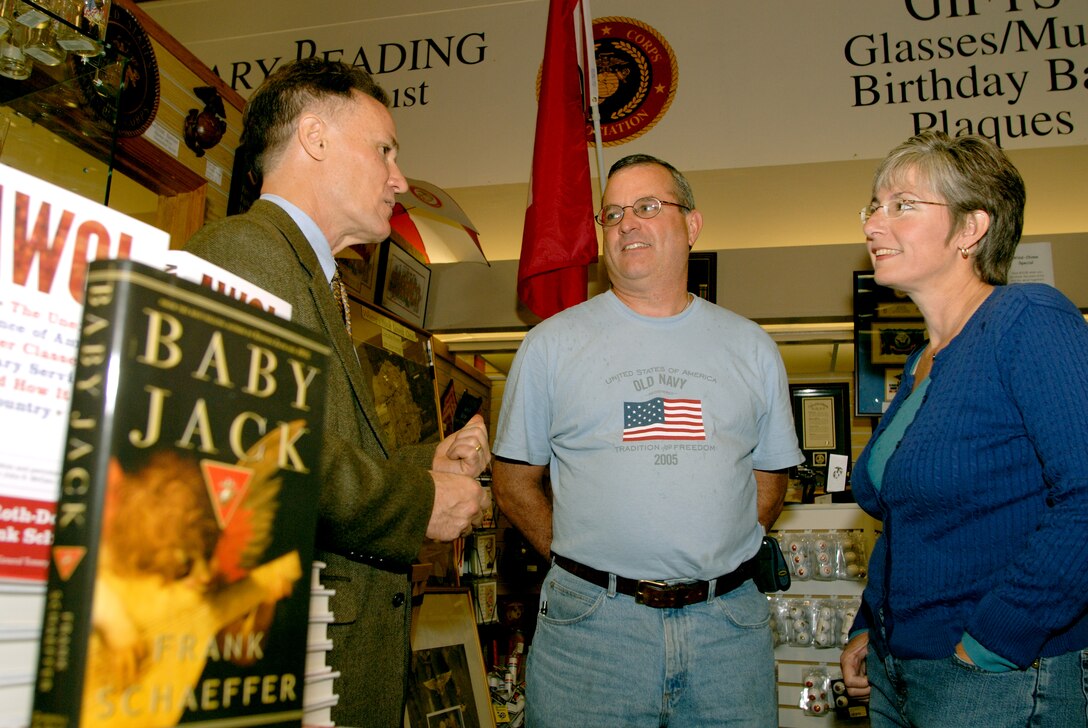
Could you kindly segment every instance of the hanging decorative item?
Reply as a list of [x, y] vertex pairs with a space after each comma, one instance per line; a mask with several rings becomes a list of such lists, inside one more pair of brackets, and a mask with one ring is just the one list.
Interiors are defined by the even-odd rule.
[[97, 117], [111, 123], [115, 122], [118, 136], [127, 138], [140, 136], [149, 128], [157, 113], [160, 95], [159, 68], [150, 38], [133, 13], [120, 5], [112, 4], [109, 9], [109, 18], [106, 30], [107, 54], [124, 58], [123, 83], [119, 96], [112, 92], [112, 84], [105, 83], [98, 73], [80, 73], [77, 78], [85, 102]]
[[[602, 138], [604, 146], [613, 146], [629, 142], [650, 130], [667, 112], [677, 91], [678, 81], [678, 68], [675, 54], [664, 36], [646, 23], [627, 17], [594, 18], [593, 29]], [[594, 136], [592, 126], [587, 124], [587, 140], [592, 144]]]
[[197, 157], [202, 157], [207, 149], [211, 149], [219, 143], [226, 129], [226, 113], [222, 99], [214, 87], [207, 86], [194, 88], [194, 93], [204, 104], [204, 108], [200, 110], [193, 108], [189, 109], [184, 125], [184, 140], [187, 147], [194, 152]]
[[408, 251], [424, 262], [429, 264], [471, 261], [489, 264], [479, 242], [479, 235], [475, 226], [464, 211], [446, 190], [428, 182], [408, 178], [408, 190], [396, 195], [396, 202], [391, 220], [392, 237]]
[[[636, 139], [651, 129], [665, 116], [677, 92], [679, 75], [676, 57], [665, 36], [646, 23], [630, 17], [609, 16], [593, 19], [593, 43], [596, 68], [596, 86], [603, 146], [616, 146]], [[595, 142], [595, 130], [591, 119], [586, 117], [586, 142], [591, 145]], [[539, 99], [543, 65], [541, 65], [536, 78], [536, 91]]]

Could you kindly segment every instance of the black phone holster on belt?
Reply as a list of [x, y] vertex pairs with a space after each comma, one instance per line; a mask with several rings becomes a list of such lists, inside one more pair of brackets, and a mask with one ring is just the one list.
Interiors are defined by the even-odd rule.
[[788, 590], [791, 584], [790, 569], [776, 538], [769, 536], [764, 536], [755, 560], [756, 564], [754, 582], [760, 592], [765, 593]]

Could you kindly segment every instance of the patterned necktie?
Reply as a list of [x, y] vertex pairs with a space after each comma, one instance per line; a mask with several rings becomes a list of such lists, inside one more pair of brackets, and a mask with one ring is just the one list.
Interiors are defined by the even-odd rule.
[[331, 282], [332, 291], [349, 337], [351, 336], [351, 325], [347, 293], [342, 278], [339, 268], [337, 267], [332, 277]]

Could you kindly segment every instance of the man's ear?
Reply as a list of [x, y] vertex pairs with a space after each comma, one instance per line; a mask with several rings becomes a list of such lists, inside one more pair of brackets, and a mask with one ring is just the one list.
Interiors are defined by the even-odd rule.
[[692, 210], [687, 215], [686, 221], [688, 230], [688, 242], [689, 250], [693, 247], [699, 236], [703, 225], [703, 219], [701, 213], [697, 210]]
[[309, 156], [316, 160], [323, 160], [328, 155], [328, 125], [321, 117], [313, 113], [304, 113], [297, 122], [297, 134], [300, 144]]

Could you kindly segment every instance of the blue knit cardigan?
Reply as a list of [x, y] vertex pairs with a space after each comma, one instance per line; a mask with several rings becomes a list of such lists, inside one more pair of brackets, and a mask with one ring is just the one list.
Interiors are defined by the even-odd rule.
[[[999, 285], [933, 363], [928, 390], [915, 419], [888, 460], [879, 493], [868, 476], [868, 446], [853, 469], [851, 484], [860, 507], [884, 523], [872, 556], [863, 607], [853, 629], [880, 629], [874, 615], [883, 614], [883, 635], [874, 637], [900, 659], [949, 657], [965, 631], [984, 647], [1023, 668], [1039, 657], [1052, 656], [1088, 647], [1088, 325], [1073, 304], [1054, 288], [1041, 284]], [[909, 372], [870, 442], [882, 433], [915, 383]]]

